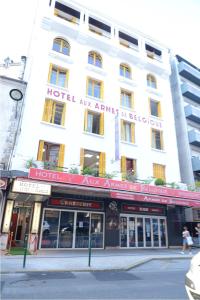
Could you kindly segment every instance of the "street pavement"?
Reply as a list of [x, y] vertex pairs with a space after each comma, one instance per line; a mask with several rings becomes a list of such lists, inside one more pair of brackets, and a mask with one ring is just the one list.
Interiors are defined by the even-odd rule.
[[157, 259], [136, 267], [128, 271], [107, 271], [101, 272], [97, 271], [85, 272], [36, 272], [14, 273], [1, 274], [2, 288], [1, 299], [9, 300], [13, 299], [20, 300], [31, 300], [35, 299], [40, 300], [49, 299], [56, 300], [60, 299], [77, 300], [103, 300], [123, 300], [127, 299], [134, 300], [188, 300], [185, 288], [185, 275], [189, 267], [190, 259], [167, 259], [161, 260]]
[[116, 249], [96, 250], [92, 250], [90, 265], [89, 267], [89, 255], [88, 250], [40, 250], [35, 254], [26, 256], [26, 263], [23, 269], [23, 255], [8, 255], [4, 252], [1, 252], [1, 273], [39, 272], [43, 271], [48, 272], [62, 272], [93, 271], [127, 271], [137, 266], [153, 260], [174, 259], [186, 259], [190, 258], [200, 250], [194, 248], [191, 255], [188, 251], [184, 254], [180, 254], [181, 248], [175, 249]]

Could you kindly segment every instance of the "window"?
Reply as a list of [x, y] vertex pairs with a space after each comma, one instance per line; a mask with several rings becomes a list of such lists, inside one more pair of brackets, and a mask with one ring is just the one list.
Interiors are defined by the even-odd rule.
[[158, 101], [156, 101], [152, 99], [150, 99], [150, 114], [153, 116], [157, 117], [161, 117], [161, 113], [160, 102]]
[[121, 120], [121, 138], [122, 140], [130, 143], [134, 143], [135, 141], [135, 124], [130, 122], [124, 121], [126, 120]]
[[65, 114], [66, 104], [57, 102], [53, 100], [49, 99], [46, 99], [45, 101], [45, 105], [43, 115], [43, 121], [59, 125], [63, 125], [64, 127], [65, 118]]
[[102, 35], [106, 37], [110, 37], [111, 31], [111, 27], [91, 17], [89, 17], [89, 30], [99, 35]]
[[103, 99], [103, 82], [97, 80], [91, 79], [93, 78], [88, 78], [87, 81], [87, 95], [91, 96], [96, 98]]
[[134, 159], [127, 158], [124, 156], [122, 156], [121, 159], [121, 168], [122, 178], [123, 180], [127, 179], [128, 181], [128, 179], [133, 180], [133, 179], [136, 175], [136, 160]]
[[133, 102], [133, 93], [125, 90], [121, 89], [121, 105], [128, 108], [132, 108], [132, 110], [134, 105]]
[[165, 175], [165, 166], [163, 165], [153, 163], [153, 177], [156, 178], [160, 178], [164, 180], [164, 181], [166, 180]]
[[54, 38], [53, 45], [53, 50], [57, 52], [61, 53], [65, 55], [69, 55], [70, 53], [70, 46], [68, 42], [60, 38], [56, 38], [55, 40]]
[[126, 78], [131, 79], [131, 71], [130, 67], [124, 64], [120, 64], [120, 76], [122, 76]]
[[72, 8], [62, 4], [56, 1], [55, 4], [54, 15], [63, 19], [70, 22], [78, 24], [80, 20], [80, 12], [73, 9]]
[[68, 77], [68, 70], [60, 68], [61, 67], [56, 66], [51, 64], [50, 66], [49, 73], [49, 77], [48, 79], [49, 83], [62, 87], [67, 87]]
[[119, 32], [119, 40], [120, 44], [126, 47], [131, 48], [136, 48], [138, 45], [138, 40], [120, 31]]
[[152, 138], [151, 143], [152, 148], [160, 150], [163, 150], [163, 132], [159, 130], [153, 129], [151, 129]]
[[105, 154], [104, 152], [97, 152], [85, 149], [81, 149], [80, 154], [80, 164], [82, 172], [82, 174], [86, 175], [90, 175], [103, 177], [105, 174], [106, 155]]
[[88, 58], [88, 63], [93, 65], [97, 67], [100, 67], [101, 69], [102, 65], [102, 59], [100, 55], [98, 53], [91, 51], [90, 53], [89, 51]]
[[85, 111], [84, 126], [84, 130], [91, 133], [102, 135], [104, 134], [104, 114], [102, 113], [97, 113], [92, 111], [86, 110]]
[[57, 144], [51, 143], [41, 140], [40, 140], [39, 144], [37, 160], [40, 161], [45, 161], [43, 162], [47, 163], [47, 168], [49, 165], [49, 168], [63, 167], [64, 161], [64, 159], [65, 145], [61, 144]]
[[159, 50], [147, 44], [145, 44], [145, 46], [147, 57], [151, 58], [152, 59], [156, 59], [160, 60], [161, 56], [162, 56], [162, 52]]
[[155, 88], [157, 88], [157, 84], [155, 76], [154, 76], [150, 74], [148, 74], [147, 77], [147, 86], [153, 88], [157, 89]]

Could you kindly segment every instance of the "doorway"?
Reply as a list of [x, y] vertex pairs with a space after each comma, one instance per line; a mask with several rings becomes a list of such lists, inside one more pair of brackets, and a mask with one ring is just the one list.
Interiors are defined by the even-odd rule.
[[167, 235], [166, 218], [164, 217], [153, 216], [131, 215], [120, 215], [120, 247], [125, 248], [142, 248], [155, 247], [159, 248], [163, 247], [167, 247]]
[[23, 247], [24, 245], [24, 241], [25, 235], [29, 233], [30, 231], [30, 223], [32, 212], [32, 206], [15, 206], [13, 209], [13, 211], [11, 221], [10, 231], [12, 235], [12, 244], [11, 242], [12, 247]]

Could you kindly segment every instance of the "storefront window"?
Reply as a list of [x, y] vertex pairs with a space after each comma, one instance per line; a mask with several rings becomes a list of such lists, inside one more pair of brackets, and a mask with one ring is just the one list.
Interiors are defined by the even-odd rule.
[[76, 233], [75, 248], [88, 248], [89, 238], [89, 234], [90, 218], [90, 214], [88, 213], [79, 212], [77, 213], [76, 228]]
[[137, 226], [138, 242], [138, 247], [144, 247], [144, 243], [143, 232], [143, 218], [137, 218]]
[[121, 217], [120, 220], [120, 246], [123, 247], [127, 247], [127, 217]]
[[60, 222], [59, 235], [59, 240], [58, 247], [61, 248], [72, 248], [73, 240], [74, 222], [74, 212], [72, 212], [62, 211], [61, 214]]
[[57, 248], [58, 229], [59, 217], [60, 211], [52, 210], [45, 210], [44, 218], [42, 228], [42, 235], [41, 248]]
[[130, 247], [134, 247], [136, 246], [135, 231], [135, 217], [130, 217], [129, 220], [129, 245]]
[[161, 242], [161, 246], [166, 246], [166, 224], [164, 219], [160, 219], [160, 228]]
[[159, 232], [158, 223], [158, 219], [152, 219], [153, 232], [153, 236], [154, 248], [155, 246], [158, 247], [159, 245]]
[[150, 218], [145, 218], [145, 233], [146, 243], [146, 247], [151, 247], [151, 225]]
[[99, 214], [96, 214], [92, 213], [91, 216], [91, 247], [94, 248], [103, 248], [103, 215]]

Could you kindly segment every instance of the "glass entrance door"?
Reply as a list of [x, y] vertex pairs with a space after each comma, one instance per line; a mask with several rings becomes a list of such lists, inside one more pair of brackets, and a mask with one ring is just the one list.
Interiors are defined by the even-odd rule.
[[135, 247], [140, 247], [144, 248], [149, 247], [167, 247], [167, 236], [166, 219], [165, 217], [136, 215], [121, 215], [120, 220], [120, 247], [132, 248]]

